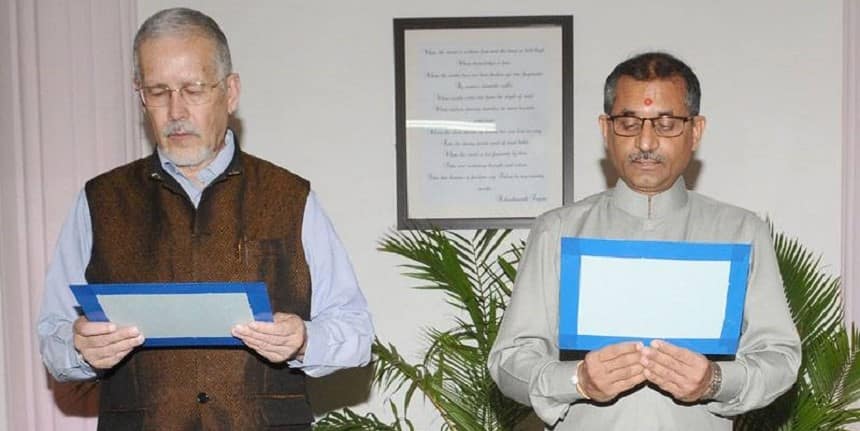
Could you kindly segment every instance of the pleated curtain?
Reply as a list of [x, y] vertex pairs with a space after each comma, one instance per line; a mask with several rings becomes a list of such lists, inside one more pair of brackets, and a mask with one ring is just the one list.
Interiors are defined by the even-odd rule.
[[35, 324], [43, 290], [44, 276], [61, 226], [84, 182], [92, 176], [140, 156], [145, 150], [140, 138], [141, 118], [132, 87], [132, 38], [137, 26], [135, 0], [0, 0], [0, 146], [0, 299], [2, 318], [0, 367], [4, 370], [0, 379], [0, 429], [51, 431], [95, 430], [96, 395], [93, 384], [58, 384], [49, 377], [40, 360]]

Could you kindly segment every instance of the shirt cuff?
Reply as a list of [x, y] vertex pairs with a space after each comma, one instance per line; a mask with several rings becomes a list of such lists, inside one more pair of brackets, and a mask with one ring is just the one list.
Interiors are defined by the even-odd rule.
[[579, 361], [555, 361], [547, 364], [542, 370], [538, 377], [538, 393], [544, 394], [558, 402], [569, 403], [584, 398], [578, 391], [572, 379], [576, 372], [576, 368]]
[[552, 425], [563, 419], [572, 403], [584, 398], [577, 390], [576, 386], [571, 379], [576, 372], [576, 368], [579, 361], [553, 361], [544, 365], [540, 370], [537, 377], [532, 383], [530, 389], [530, 401], [537, 415], [546, 423]]
[[715, 364], [721, 368], [722, 376], [722, 381], [720, 387], [713, 398], [716, 402], [729, 403], [735, 400], [740, 394], [747, 379], [747, 372], [745, 367], [741, 363], [736, 362], [718, 362]]
[[323, 361], [322, 355], [327, 351], [325, 344], [324, 329], [320, 326], [311, 321], [305, 321], [306, 335], [305, 350], [302, 360], [297, 359], [291, 360], [287, 363], [290, 368], [295, 368], [300, 369], [305, 367], [322, 365]]
[[97, 374], [96, 370], [87, 363], [74, 346], [73, 324], [59, 326], [56, 331], [52, 336], [56, 340], [59, 345], [66, 345], [62, 350], [65, 354], [61, 355], [64, 359], [62, 363], [56, 371], [55, 377], [60, 381], [81, 380], [96, 378]]

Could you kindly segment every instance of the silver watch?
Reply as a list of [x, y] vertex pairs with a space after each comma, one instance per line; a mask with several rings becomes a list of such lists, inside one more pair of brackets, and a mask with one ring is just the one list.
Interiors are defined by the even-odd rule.
[[701, 398], [703, 400], [709, 400], [713, 399], [721, 387], [722, 383], [722, 374], [721, 367], [715, 362], [710, 362], [709, 365], [711, 369], [712, 374], [708, 386], [706, 390], [703, 394]]

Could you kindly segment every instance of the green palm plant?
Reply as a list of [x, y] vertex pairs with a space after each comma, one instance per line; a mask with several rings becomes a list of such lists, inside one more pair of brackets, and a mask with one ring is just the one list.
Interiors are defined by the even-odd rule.
[[803, 356], [795, 386], [769, 406], [743, 415], [735, 421], [735, 430], [741, 431], [752, 430], [808, 431], [819, 430], [844, 430], [846, 425], [860, 421], [860, 409], [850, 407], [860, 399], [860, 336], [856, 328], [846, 326], [840, 292], [840, 282], [838, 278], [828, 275], [822, 270], [820, 260], [795, 240], [781, 233], [774, 236], [774, 244], [789, 306], [802, 342]]
[[530, 413], [530, 409], [507, 398], [497, 389], [486, 368], [487, 356], [496, 337], [503, 313], [509, 300], [518, 262], [523, 249], [523, 242], [512, 244], [505, 241], [510, 231], [482, 230], [469, 237], [448, 231], [427, 230], [396, 232], [386, 235], [380, 243], [379, 250], [402, 256], [410, 262], [402, 265], [406, 275], [422, 282], [417, 288], [443, 291], [447, 302], [457, 312], [453, 327], [446, 330], [428, 329], [425, 334], [430, 344], [421, 363], [411, 364], [391, 345], [376, 340], [373, 345], [375, 383], [391, 393], [406, 388], [401, 415], [395, 403], [388, 403], [395, 420], [387, 422], [372, 414], [362, 415], [348, 409], [330, 413], [317, 423], [315, 430], [329, 431], [412, 430], [414, 425], [406, 418], [409, 404], [417, 391], [431, 402], [443, 420], [443, 430], [471, 431], [511, 430]]

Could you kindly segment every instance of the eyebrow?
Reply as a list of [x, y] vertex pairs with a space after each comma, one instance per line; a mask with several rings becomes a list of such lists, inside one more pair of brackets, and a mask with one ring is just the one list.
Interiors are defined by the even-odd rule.
[[[180, 82], [177, 88], [192, 84], [210, 84], [210, 82], [205, 80], [195, 79], [190, 80], [184, 80]], [[173, 86], [165, 82], [157, 82], [152, 84], [146, 85], [140, 85], [143, 87], [168, 87], [173, 88]]]

